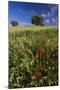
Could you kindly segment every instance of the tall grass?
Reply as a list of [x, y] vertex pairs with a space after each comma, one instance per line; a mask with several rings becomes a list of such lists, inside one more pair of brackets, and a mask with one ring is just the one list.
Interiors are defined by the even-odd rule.
[[[36, 26], [30, 30], [30, 27], [27, 31], [28, 26], [27, 28], [27, 25], [23, 31], [21, 27], [21, 30], [17, 30], [17, 27], [13, 28], [14, 29], [16, 28], [15, 32], [14, 30], [10, 30], [9, 33], [9, 88], [17, 88], [21, 87], [19, 88], [28, 87], [32, 87], [49, 86], [58, 85], [58, 32], [57, 28], [51, 28], [51, 27], [47, 29], [46, 28], [43, 30], [38, 30], [37, 28], [40, 28]], [[35, 29], [34, 31], [35, 27], [36, 29], [36, 31]]]

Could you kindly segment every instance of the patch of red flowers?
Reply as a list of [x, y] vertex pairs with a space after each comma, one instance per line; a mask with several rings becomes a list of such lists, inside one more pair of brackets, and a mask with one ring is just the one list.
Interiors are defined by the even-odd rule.
[[39, 78], [40, 76], [40, 74], [36, 72], [36, 73], [33, 74], [34, 78]]
[[44, 67], [42, 65], [38, 65], [39, 70], [44, 71]]
[[37, 57], [44, 56], [46, 53], [45, 49], [41, 48], [37, 49], [33, 54], [35, 56], [39, 56]]

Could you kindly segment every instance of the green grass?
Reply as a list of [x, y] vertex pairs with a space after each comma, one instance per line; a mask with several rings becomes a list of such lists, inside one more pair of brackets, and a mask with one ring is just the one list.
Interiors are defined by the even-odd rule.
[[33, 25], [31, 26], [19, 26], [11, 27], [9, 28], [9, 32], [15, 32], [27, 30], [34, 30], [32, 31], [40, 30], [44, 30], [49, 29], [49, 30], [53, 29], [57, 29], [57, 26], [37, 26]]
[[58, 84], [58, 28], [55, 26], [15, 26], [17, 27], [13, 27], [9, 28], [9, 88], [17, 88], [32, 87], [49, 86], [59, 85]]

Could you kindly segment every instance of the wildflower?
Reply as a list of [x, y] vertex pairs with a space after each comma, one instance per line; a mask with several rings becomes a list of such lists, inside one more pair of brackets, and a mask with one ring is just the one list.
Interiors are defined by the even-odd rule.
[[44, 71], [44, 67], [42, 65], [38, 65], [38, 68], [42, 71]]
[[44, 80], [48, 77], [46, 76], [42, 77], [42, 79]]
[[36, 72], [36, 73], [33, 74], [34, 78], [39, 78], [40, 76], [40, 74]]
[[46, 54], [45, 49], [41, 48], [39, 49], [38, 49], [32, 54], [35, 56], [39, 57], [40, 56], [44, 56]]
[[39, 56], [44, 56], [45, 54], [45, 50], [42, 48], [38, 50], [39, 54]]
[[47, 61], [46, 63], [48, 64], [50, 62]]

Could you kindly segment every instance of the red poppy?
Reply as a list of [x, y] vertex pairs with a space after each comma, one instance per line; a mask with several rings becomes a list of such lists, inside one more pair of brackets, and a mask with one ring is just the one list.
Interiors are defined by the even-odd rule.
[[44, 56], [45, 54], [45, 49], [42, 48], [38, 50], [39, 54], [39, 56]]
[[41, 48], [39, 49], [38, 49], [32, 54], [35, 56], [39, 56], [37, 57], [41, 56], [44, 56], [46, 54], [45, 49]]
[[33, 74], [34, 78], [39, 78], [40, 76], [40, 74], [36, 72], [36, 73]]
[[42, 65], [38, 65], [38, 68], [42, 71], [44, 71], [44, 67]]

